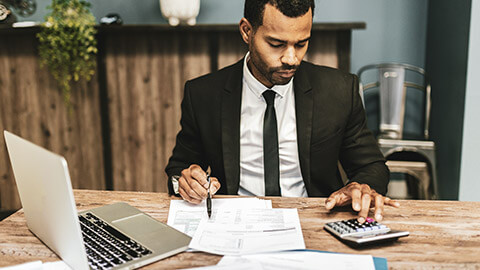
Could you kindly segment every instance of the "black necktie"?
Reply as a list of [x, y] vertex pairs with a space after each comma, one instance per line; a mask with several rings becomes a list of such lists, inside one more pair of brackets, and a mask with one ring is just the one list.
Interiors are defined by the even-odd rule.
[[271, 90], [266, 90], [263, 95], [267, 104], [264, 119], [263, 138], [264, 158], [265, 196], [281, 196], [279, 181], [279, 159], [278, 138], [278, 134], [276, 116], [274, 105], [275, 92]]

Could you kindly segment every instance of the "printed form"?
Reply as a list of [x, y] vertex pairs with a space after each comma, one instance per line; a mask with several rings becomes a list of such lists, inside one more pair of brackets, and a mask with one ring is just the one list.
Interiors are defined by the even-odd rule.
[[[205, 200], [201, 203], [197, 205], [192, 204], [182, 200], [171, 200], [170, 205], [167, 224], [172, 227], [192, 237], [194, 234], [199, 224], [202, 219], [209, 219], [206, 210], [206, 204]], [[217, 211], [221, 209], [237, 209], [241, 208], [245, 209], [258, 208], [271, 209], [272, 207], [271, 200], [265, 200], [257, 198], [228, 198], [224, 199], [212, 199], [212, 216], [210, 220], [215, 220]]]
[[194, 235], [189, 247], [198, 250], [221, 255], [238, 255], [276, 251], [300, 249], [305, 249], [305, 245], [298, 215], [297, 209], [231, 209], [221, 208], [216, 211], [215, 217], [210, 219], [202, 219]]

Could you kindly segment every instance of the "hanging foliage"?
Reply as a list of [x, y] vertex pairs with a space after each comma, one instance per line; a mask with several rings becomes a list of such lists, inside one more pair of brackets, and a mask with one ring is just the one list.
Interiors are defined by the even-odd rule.
[[96, 67], [96, 63], [97, 43], [95, 37], [96, 32], [95, 25], [95, 19], [89, 9], [91, 4], [83, 0], [52, 0], [51, 4], [48, 8], [51, 12], [47, 14], [41, 30], [37, 35], [39, 42], [39, 55], [42, 66], [47, 66], [61, 88], [63, 93], [64, 100], [68, 108], [71, 109], [71, 97], [72, 81], [78, 81], [82, 79], [89, 81], [95, 73]]

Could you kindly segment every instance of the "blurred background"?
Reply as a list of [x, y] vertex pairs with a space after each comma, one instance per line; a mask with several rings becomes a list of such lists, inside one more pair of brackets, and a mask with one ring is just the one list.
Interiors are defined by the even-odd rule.
[[[183, 21], [176, 27], [170, 26], [158, 0], [91, 0], [91, 13], [95, 16], [97, 48], [95, 75], [89, 82], [82, 80], [72, 86], [71, 111], [65, 103], [61, 89], [46, 68], [39, 65], [37, 34], [51, 4], [50, 0], [22, 1], [0, 0], [0, 129], [6, 129], [64, 156], [68, 161], [74, 188], [154, 191], [163, 192], [167, 191], [164, 167], [171, 153], [179, 127], [180, 105], [185, 81], [236, 62], [244, 56], [246, 49], [238, 34], [237, 25], [243, 14], [243, 0], [201, 0], [195, 27], [188, 25]], [[413, 199], [480, 200], [480, 182], [475, 169], [480, 165], [477, 154], [480, 149], [480, 108], [480, 84], [478, 78], [480, 71], [480, 5], [478, 0], [402, 0], [316, 0], [314, 27], [307, 60], [320, 64], [336, 67], [355, 74], [367, 65], [385, 63], [403, 63], [420, 69], [431, 88], [431, 105], [425, 91], [407, 92], [399, 104], [403, 106], [403, 131], [417, 132], [419, 137], [412, 140], [404, 136], [384, 138], [379, 126], [381, 111], [378, 99], [382, 88], [377, 89], [370, 105], [366, 103], [369, 126], [385, 146], [384, 155], [394, 148], [398, 152], [391, 158], [393, 162], [405, 161], [414, 163], [390, 163], [393, 170], [391, 192], [395, 197]], [[21, 207], [2, 135], [0, 139], [0, 211], [5, 215]], [[21, 2], [27, 2], [22, 10], [35, 5], [35, 10], [22, 14]], [[2, 5], [10, 12], [2, 22]], [[196, 1], [192, 0], [185, 8], [191, 8]], [[430, 113], [428, 122], [424, 119], [426, 111]], [[422, 133], [427, 125], [428, 137]], [[417, 149], [427, 149], [425, 154]]]

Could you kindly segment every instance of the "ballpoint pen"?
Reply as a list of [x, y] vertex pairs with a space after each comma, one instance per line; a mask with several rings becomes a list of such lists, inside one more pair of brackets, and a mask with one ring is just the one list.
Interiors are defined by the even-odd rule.
[[207, 212], [209, 219], [211, 216], [211, 205], [212, 207], [211, 197], [210, 188], [211, 184], [210, 173], [211, 175], [211, 170], [210, 165], [207, 169], [207, 173], [208, 189], [208, 193], [206, 201], [207, 207]]

